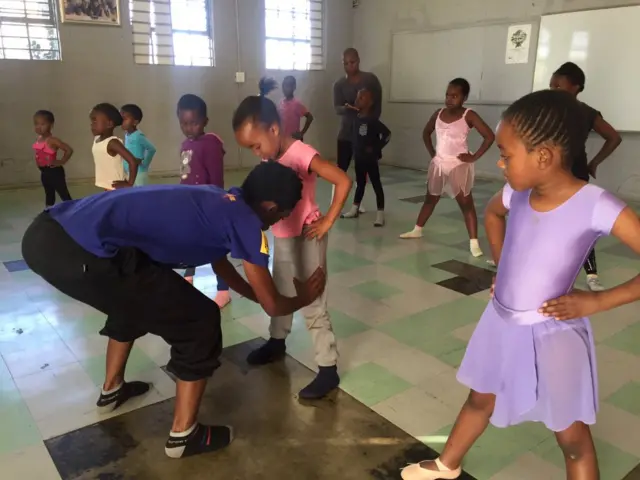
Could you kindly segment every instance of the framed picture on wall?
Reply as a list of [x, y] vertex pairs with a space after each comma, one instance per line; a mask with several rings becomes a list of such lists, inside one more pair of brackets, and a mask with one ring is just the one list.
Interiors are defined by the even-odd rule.
[[76, 23], [100, 25], [113, 26], [120, 26], [120, 15], [119, 0], [59, 0], [60, 5], [61, 19], [62, 23]]

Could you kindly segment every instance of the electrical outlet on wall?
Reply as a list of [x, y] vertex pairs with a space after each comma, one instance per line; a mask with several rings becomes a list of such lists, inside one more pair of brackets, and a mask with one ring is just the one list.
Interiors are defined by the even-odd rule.
[[352, 0], [352, 7], [355, 8], [359, 7], [360, 3], [360, 0]]
[[235, 75], [235, 82], [239, 84], [241, 84], [245, 83], [246, 79], [245, 76], [245, 72], [236, 72]]

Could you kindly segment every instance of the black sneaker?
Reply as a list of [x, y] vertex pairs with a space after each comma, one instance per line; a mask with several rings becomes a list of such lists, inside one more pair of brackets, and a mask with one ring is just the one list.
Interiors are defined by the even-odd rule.
[[211, 426], [203, 425], [198, 423], [193, 431], [189, 435], [182, 437], [174, 436], [170, 434], [165, 446], [165, 452], [168, 457], [176, 459], [210, 452], [221, 449], [229, 445], [233, 439], [233, 429], [229, 426]]
[[338, 387], [340, 380], [336, 366], [330, 367], [319, 367], [319, 372], [312, 382], [299, 392], [299, 398], [306, 400], [311, 400], [323, 398], [333, 390]]
[[247, 362], [251, 365], [263, 365], [274, 362], [283, 358], [286, 353], [285, 339], [276, 339], [270, 338], [265, 344], [250, 353], [247, 357]]
[[135, 397], [140, 396], [148, 392], [152, 384], [138, 381], [126, 382], [116, 391], [108, 394], [101, 394], [96, 404], [100, 413], [108, 413], [117, 409], [128, 400]]

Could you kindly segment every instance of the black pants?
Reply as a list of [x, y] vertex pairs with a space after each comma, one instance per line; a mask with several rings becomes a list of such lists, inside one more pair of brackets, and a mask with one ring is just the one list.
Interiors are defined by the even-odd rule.
[[135, 248], [122, 248], [114, 258], [100, 258], [87, 251], [74, 241], [48, 213], [44, 212], [38, 216], [25, 232], [22, 243], [23, 257], [28, 266], [50, 284], [70, 297], [93, 307], [107, 315], [106, 324], [100, 333], [119, 342], [130, 342], [149, 333], [162, 337], [171, 347], [171, 359], [166, 368], [182, 381], [195, 381], [209, 377], [219, 365], [218, 359], [222, 349], [221, 316], [217, 305], [167, 266], [158, 264]]
[[353, 154], [352, 142], [349, 140], [344, 140], [338, 139], [337, 144], [337, 164], [339, 168], [346, 172], [349, 168]]
[[[598, 272], [597, 267], [595, 250], [593, 248], [589, 254], [583, 266], [584, 269], [587, 275], [597, 275]], [[590, 178], [587, 167], [581, 168], [581, 165], [576, 165], [572, 170], [573, 175], [578, 178], [584, 181], [589, 182]]]
[[65, 172], [63, 166], [57, 167], [39, 167], [41, 174], [41, 182], [45, 191], [45, 205], [49, 207], [54, 205], [56, 200], [55, 195], [58, 194], [62, 201], [67, 201], [72, 199], [67, 187]]
[[360, 205], [365, 192], [367, 177], [371, 183], [375, 192], [376, 198], [377, 210], [384, 210], [385, 206], [385, 202], [384, 191], [381, 182], [379, 166], [379, 160], [373, 156], [360, 158], [356, 156], [355, 160], [356, 182], [356, 188], [354, 200], [355, 204]]

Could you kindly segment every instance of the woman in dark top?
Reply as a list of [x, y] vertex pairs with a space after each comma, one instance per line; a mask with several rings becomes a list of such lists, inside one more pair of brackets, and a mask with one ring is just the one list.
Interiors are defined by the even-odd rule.
[[[370, 92], [373, 98], [373, 105], [371, 111], [371, 118], [378, 120], [381, 114], [382, 100], [382, 88], [379, 80], [374, 73], [360, 71], [360, 59], [357, 49], [349, 48], [343, 52], [343, 64], [346, 75], [335, 82], [333, 89], [333, 98], [335, 111], [341, 118], [341, 123], [337, 141], [337, 164], [343, 171], [347, 171], [350, 165], [353, 154], [352, 140], [354, 135], [354, 127], [358, 114], [358, 109], [355, 105], [357, 95], [360, 90], [364, 89]], [[364, 211], [361, 207], [360, 212]]]
[[[584, 140], [584, 147], [574, 159], [572, 169], [574, 176], [588, 182], [590, 177], [596, 178], [597, 169], [600, 164], [615, 151], [622, 141], [619, 133], [602, 117], [601, 113], [585, 103], [580, 102], [583, 108], [585, 121]], [[579, 66], [571, 62], [567, 62], [555, 71], [550, 80], [550, 88], [570, 92], [576, 97], [585, 89], [585, 73]], [[592, 249], [584, 265], [587, 276], [587, 283], [590, 291], [600, 291], [604, 289], [598, 278], [595, 251]], [[605, 141], [601, 149], [591, 161], [587, 160], [586, 144], [589, 134], [592, 130], [598, 133]]]

